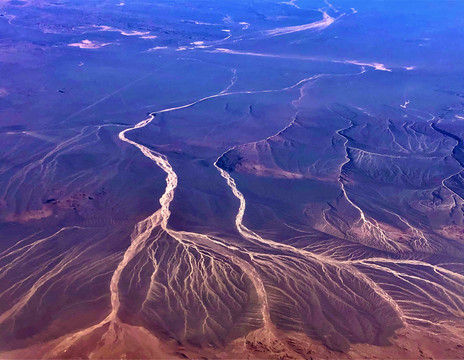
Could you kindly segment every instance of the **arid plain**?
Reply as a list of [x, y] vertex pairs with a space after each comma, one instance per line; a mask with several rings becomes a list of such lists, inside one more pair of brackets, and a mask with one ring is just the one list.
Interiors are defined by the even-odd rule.
[[353, 0], [223, 1], [119, 1], [16, 0], [0, 2], [0, 356], [4, 359], [165, 359], [169, 358], [356, 359], [464, 358], [464, 62], [464, 2], [449, 1], [363, 1]]

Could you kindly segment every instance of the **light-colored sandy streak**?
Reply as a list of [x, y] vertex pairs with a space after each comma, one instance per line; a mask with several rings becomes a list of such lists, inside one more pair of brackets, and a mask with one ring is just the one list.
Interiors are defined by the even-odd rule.
[[391, 72], [392, 70], [386, 67], [384, 64], [376, 62], [370, 63], [354, 60], [344, 60], [340, 61], [333, 61], [336, 62], [348, 64], [351, 64], [366, 67], [371, 67], [375, 69], [376, 70], [382, 71]]
[[284, 35], [309, 30], [311, 29], [320, 30], [324, 29], [328, 27], [341, 17], [342, 15], [336, 18], [332, 17], [325, 11], [322, 11], [323, 19], [308, 24], [292, 26], [276, 28], [274, 29], [263, 31], [263, 35], [267, 36], [271, 36], [271, 37]]
[[287, 1], [283, 1], [279, 3], [287, 5], [294, 7], [298, 9], [300, 9], [300, 7], [295, 3], [299, 0], [291, 0]]
[[108, 26], [100, 26], [94, 25], [93, 27], [97, 29], [99, 31], [107, 31], [118, 32], [122, 35], [127, 36], [145, 36], [151, 33], [148, 31], [125, 30], [123, 30], [115, 28]]
[[42, 158], [34, 161], [30, 163], [25, 166], [19, 171], [10, 177], [8, 183], [5, 187], [1, 198], [6, 198], [11, 188], [17, 180], [20, 183], [16, 185], [16, 190], [24, 183], [28, 174], [38, 166], [40, 166], [40, 172], [44, 171], [44, 164], [48, 159], [52, 159], [58, 155], [60, 151], [68, 147], [75, 146], [79, 141], [88, 136], [85, 132], [89, 127], [84, 127], [78, 134], [62, 142], [57, 145], [51, 150], [46, 153]]
[[236, 82], [237, 78], [237, 69], [233, 68], [234, 69], [231, 69], [233, 75], [232, 76], [230, 84], [219, 93], [222, 94], [223, 94], [228, 92], [232, 86], [234, 86]]
[[23, 309], [31, 298], [35, 295], [37, 290], [40, 288], [47, 282], [62, 272], [75, 258], [79, 256], [78, 252], [72, 251], [67, 254], [54, 266], [52, 270], [42, 275], [31, 287], [26, 293], [26, 294], [19, 299], [14, 306], [0, 315], [0, 324], [13, 317]]
[[[405, 312], [405, 317], [410, 318], [415, 315], [417, 321], [428, 322], [427, 317], [428, 313], [418, 312], [417, 309], [426, 309], [430, 308], [433, 312], [440, 313], [446, 317], [453, 316], [459, 318], [464, 317], [464, 276], [460, 274], [450, 271], [442, 267], [415, 260], [405, 260], [374, 258], [354, 261], [353, 263], [368, 267], [388, 274], [398, 279], [406, 285], [403, 291], [412, 293], [410, 294], [417, 298], [414, 302], [410, 300], [400, 300], [401, 303], [414, 306], [414, 310], [408, 309]], [[426, 276], [420, 276], [423, 267], [430, 268], [438, 278], [433, 277], [426, 272]], [[401, 271], [401, 266], [415, 267], [414, 271], [410, 273], [405, 271]], [[426, 287], [431, 287], [435, 292], [440, 294], [440, 297], [430, 293], [430, 290]], [[440, 325], [437, 321], [434, 325]], [[445, 286], [445, 284], [450, 285], [450, 287]]]
[[405, 103], [399, 106], [405, 109], [407, 108], [407, 106], [411, 103], [409, 102], [411, 101], [407, 100], [404, 102]]
[[[30, 244], [24, 246], [20, 248], [18, 248], [18, 246], [33, 238], [40, 233], [40, 231], [35, 233], [34, 233], [21, 240], [9, 247], [5, 250], [1, 252], [0, 253], [0, 260], [6, 257], [14, 254], [21, 250], [30, 246]], [[58, 230], [62, 232], [62, 229]], [[38, 241], [42, 240], [43, 239], [39, 239]], [[53, 236], [54, 234], [50, 235]]]
[[85, 39], [78, 43], [71, 43], [67, 45], [70, 47], [77, 47], [83, 49], [98, 49], [111, 44], [115, 44], [114, 43], [108, 42], [109, 43], [104, 43], [95, 41], [87, 40], [89, 39]]
[[356, 60], [347, 60], [327, 59], [310, 56], [289, 55], [266, 53], [261, 53], [248, 51], [244, 51], [225, 48], [215, 48], [211, 50], [203, 50], [206, 52], [248, 56], [271, 58], [290, 59], [306, 61], [330, 62], [334, 63], [354, 65], [359, 66], [362, 68], [369, 67], [378, 70], [382, 71], [391, 72], [392, 70], [382, 63], [374, 62], [370, 63]]
[[[6, 250], [0, 254], [0, 260], [10, 256], [12, 256], [22, 252], [22, 253], [13, 259], [4, 266], [0, 268], [0, 279], [4, 277], [8, 272], [11, 269], [19, 262], [23, 260], [38, 246], [43, 243], [53, 238], [63, 232], [70, 229], [77, 229], [81, 227], [74, 226], [72, 227], [64, 227], [59, 230], [53, 234], [44, 238], [39, 239], [34, 241], [33, 242], [16, 249], [10, 248]], [[22, 240], [14, 245], [17, 245], [25, 241], [31, 237]]]

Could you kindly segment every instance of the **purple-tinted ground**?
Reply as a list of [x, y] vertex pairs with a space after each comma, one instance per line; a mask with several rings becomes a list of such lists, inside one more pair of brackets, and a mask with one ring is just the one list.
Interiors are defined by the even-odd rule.
[[0, 358], [7, 358], [403, 358], [464, 358], [464, 134], [463, 41], [464, 4], [456, 1], [370, 1], [146, 1], [13, 1], [0, 1]]

